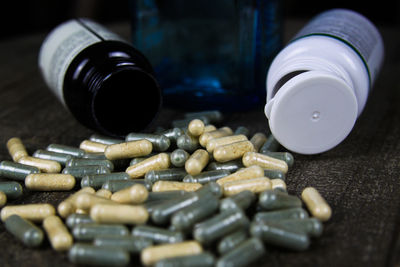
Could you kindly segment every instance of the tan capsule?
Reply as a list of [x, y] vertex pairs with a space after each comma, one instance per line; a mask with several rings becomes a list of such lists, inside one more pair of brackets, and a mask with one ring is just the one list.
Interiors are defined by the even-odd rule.
[[29, 174], [25, 179], [25, 185], [28, 189], [36, 191], [63, 191], [70, 190], [74, 187], [76, 182], [74, 176], [67, 174], [62, 174], [56, 173], [58, 174], [48, 173], [41, 173], [37, 174]]
[[188, 132], [193, 136], [199, 136], [204, 133], [204, 130], [205, 126], [203, 121], [198, 119], [194, 119], [189, 123], [188, 128]]
[[188, 174], [192, 175], [196, 175], [200, 173], [205, 167], [208, 163], [210, 158], [208, 153], [206, 150], [202, 149], [198, 149], [191, 155], [190, 156], [185, 163], [185, 169]]
[[205, 125], [203, 133], [209, 132], [213, 131], [217, 129], [214, 125], [210, 124], [206, 125]]
[[16, 137], [13, 137], [8, 140], [6, 146], [7, 144], [7, 148], [14, 162], [18, 162], [20, 158], [28, 156], [28, 154], [25, 147], [20, 138]]
[[254, 178], [245, 180], [241, 180], [228, 182], [223, 185], [223, 192], [224, 196], [231, 196], [239, 193], [246, 190], [250, 191], [254, 193], [259, 193], [263, 191], [272, 189], [272, 184], [269, 178], [263, 177], [257, 177], [259, 178]]
[[153, 184], [152, 189], [153, 192], [157, 192], [170, 191], [178, 190], [191, 191], [195, 191], [201, 187], [203, 186], [199, 183], [195, 183], [171, 181], [158, 181]]
[[81, 209], [85, 211], [89, 211], [94, 205], [99, 204], [111, 204], [116, 205], [117, 203], [109, 199], [104, 198], [99, 196], [94, 195], [96, 194], [85, 193], [81, 193], [76, 197], [75, 201], [75, 205], [77, 209]]
[[301, 195], [302, 199], [306, 205], [311, 214], [318, 219], [322, 221], [326, 221], [330, 219], [332, 214], [332, 211], [329, 205], [326, 201], [315, 188], [311, 187], [306, 187], [303, 191]]
[[85, 151], [85, 152], [94, 153], [104, 153], [105, 150], [107, 146], [106, 144], [96, 142], [89, 140], [85, 140], [81, 142], [79, 148]]
[[218, 138], [220, 137], [232, 135], [233, 133], [232, 129], [228, 127], [221, 127], [223, 128], [219, 128], [216, 130], [203, 133], [199, 138], [199, 142], [201, 146], [206, 147], [209, 140], [210, 140], [213, 138]]
[[262, 145], [266, 142], [267, 138], [267, 137], [264, 133], [258, 132], [254, 134], [250, 140], [250, 141], [253, 145], [256, 152], [258, 152]]
[[240, 180], [244, 180], [259, 177], [263, 177], [264, 175], [264, 169], [258, 166], [250, 166], [252, 167], [243, 168], [229, 175], [219, 179], [216, 181], [219, 185], [223, 186], [222, 185], [228, 182]]
[[233, 143], [217, 147], [213, 152], [213, 156], [216, 161], [221, 162], [225, 162], [240, 158], [247, 152], [255, 151], [254, 150], [253, 144], [249, 141], [241, 141]]
[[133, 186], [123, 189], [112, 194], [111, 199], [112, 200], [119, 203], [130, 204], [138, 204], [142, 203], [147, 200], [148, 196], [148, 191], [144, 185], [138, 184], [133, 185]]
[[287, 190], [287, 186], [285, 182], [281, 179], [271, 179], [272, 189], [283, 189], [285, 191]]
[[0, 207], [3, 207], [7, 202], [7, 198], [6, 194], [2, 191], [0, 191]]
[[127, 168], [126, 171], [130, 176], [132, 178], [137, 178], [142, 177], [149, 171], [153, 170], [157, 170], [168, 169], [170, 165], [170, 158], [168, 154], [166, 153], [159, 153], [140, 162]]
[[103, 189], [98, 189], [100, 190], [96, 191], [95, 195], [98, 196], [108, 199], [111, 199], [112, 193], [110, 190], [105, 189], [101, 188]]
[[208, 152], [213, 152], [215, 148], [225, 145], [241, 141], [245, 141], [248, 140], [246, 136], [241, 134], [237, 135], [234, 135], [217, 138], [214, 138], [208, 141], [206, 148]]
[[183, 242], [157, 245], [148, 247], [141, 251], [141, 260], [144, 265], [152, 265], [157, 262], [163, 259], [199, 254], [203, 252], [203, 249], [200, 243], [196, 241], [185, 241]]
[[132, 158], [144, 156], [148, 155], [152, 152], [153, 146], [151, 142], [145, 139], [141, 139], [143, 140], [139, 140], [113, 144], [107, 146], [104, 152], [107, 159], [111, 160], [128, 158]]
[[70, 214], [78, 212], [77, 211], [77, 209], [75, 205], [75, 202], [78, 195], [84, 193], [94, 194], [95, 192], [94, 188], [89, 187], [85, 187], [71, 195], [60, 203], [57, 208], [57, 210], [59, 214], [62, 218], [67, 218]]
[[55, 211], [54, 207], [50, 204], [46, 204], [42, 203], [44, 204], [29, 204], [13, 205], [9, 205], [2, 208], [1, 213], [1, 218], [3, 222], [10, 216], [14, 214], [16, 214], [25, 219], [35, 222], [39, 222], [43, 221], [46, 217], [53, 215], [55, 215]]
[[287, 173], [288, 169], [288, 166], [286, 162], [266, 155], [260, 153], [252, 152], [248, 152], [243, 155], [242, 161], [244, 165], [244, 166], [248, 167], [254, 165], [256, 165], [269, 170], [278, 170], [284, 172], [282, 173]]
[[73, 244], [73, 240], [72, 235], [71, 235], [61, 219], [57, 216], [50, 216], [46, 218], [45, 218], [43, 222], [43, 227], [46, 232], [50, 242], [54, 250], [59, 251], [64, 251], [69, 249]]
[[19, 163], [31, 166], [37, 167], [41, 172], [50, 173], [58, 173], [60, 172], [62, 167], [61, 166], [58, 162], [51, 160], [42, 159], [28, 156], [24, 156], [19, 159], [18, 162]]
[[107, 223], [130, 224], [142, 224], [146, 223], [149, 217], [148, 211], [145, 207], [138, 205], [138, 206], [123, 204], [97, 204], [92, 207], [90, 212], [90, 216], [95, 222], [102, 223]]

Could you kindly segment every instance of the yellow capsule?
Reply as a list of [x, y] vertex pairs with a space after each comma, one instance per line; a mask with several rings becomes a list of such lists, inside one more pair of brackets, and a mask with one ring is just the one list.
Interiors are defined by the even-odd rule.
[[158, 181], [153, 184], [152, 188], [152, 192], [156, 192], [171, 191], [178, 190], [191, 191], [195, 191], [201, 187], [203, 186], [199, 183], [189, 183], [185, 182], [169, 181]]
[[153, 170], [157, 170], [168, 169], [170, 165], [170, 158], [168, 154], [166, 153], [159, 153], [140, 162], [127, 168], [126, 171], [130, 176], [132, 178], [137, 178], [142, 177], [149, 171]]
[[243, 155], [242, 161], [244, 166], [248, 167], [253, 165], [257, 165], [265, 169], [272, 170], [278, 170], [284, 172], [282, 173], [287, 173], [288, 169], [288, 166], [286, 162], [263, 154], [254, 152], [248, 152]]
[[267, 138], [265, 134], [260, 132], [256, 133], [255, 133], [250, 140], [250, 141], [253, 145], [255, 150], [256, 151], [258, 152], [262, 145], [266, 142]]
[[130, 204], [138, 204], [142, 203], [147, 200], [148, 196], [148, 191], [144, 185], [138, 184], [136, 184], [130, 187], [126, 188], [125, 188], [112, 194], [111, 199], [112, 200], [119, 203]]
[[153, 146], [151, 142], [145, 139], [141, 139], [141, 140], [130, 141], [121, 143], [113, 144], [107, 146], [104, 152], [107, 159], [111, 160], [128, 158], [132, 158], [144, 156], [148, 155], [152, 152]]
[[98, 189], [100, 190], [96, 191], [95, 195], [108, 199], [111, 199], [112, 193], [110, 190], [105, 189], [101, 188], [103, 189]]
[[183, 242], [157, 245], [148, 247], [141, 251], [141, 260], [144, 265], [152, 265], [159, 261], [163, 259], [176, 257], [193, 255], [202, 253], [203, 249], [200, 243], [196, 241], [185, 241]]
[[139, 205], [135, 206], [136, 205], [120, 204], [97, 204], [92, 207], [90, 212], [90, 216], [95, 222], [102, 223], [132, 224], [142, 224], [146, 223], [149, 217], [149, 213], [145, 207]]
[[271, 179], [272, 189], [283, 189], [285, 191], [287, 190], [287, 186], [285, 182], [281, 179]]
[[54, 207], [50, 204], [46, 204], [45, 203], [41, 204], [29, 204], [13, 205], [9, 205], [2, 208], [1, 213], [1, 218], [3, 222], [10, 216], [14, 214], [16, 214], [25, 219], [35, 222], [39, 222], [43, 221], [46, 217], [53, 215], [55, 215], [55, 211]]
[[207, 151], [203, 149], [198, 149], [191, 155], [190, 156], [185, 163], [185, 169], [188, 174], [192, 175], [196, 175], [200, 173], [205, 167], [208, 164], [209, 160], [209, 155]]
[[7, 148], [14, 162], [18, 162], [20, 158], [28, 156], [28, 154], [25, 147], [20, 138], [16, 137], [12, 137], [14, 138], [10, 138], [7, 142]]
[[228, 182], [240, 180], [244, 180], [259, 177], [263, 177], [264, 175], [264, 169], [258, 166], [251, 166], [249, 167], [240, 169], [237, 171], [229, 175], [219, 179], [216, 181], [219, 185], [223, 186], [222, 185]]
[[50, 173], [59, 173], [61, 170], [61, 166], [58, 162], [51, 160], [42, 159], [28, 156], [24, 156], [19, 159], [18, 162], [19, 163], [31, 166], [37, 167], [41, 172]]
[[206, 148], [209, 153], [213, 152], [215, 148], [225, 145], [241, 141], [245, 141], [248, 140], [246, 136], [242, 134], [238, 134], [240, 135], [234, 135], [217, 138], [214, 138], [208, 141]]
[[218, 138], [220, 137], [232, 135], [233, 133], [232, 129], [228, 127], [221, 127], [223, 128], [218, 128], [217, 130], [205, 132], [199, 137], [199, 142], [201, 146], [206, 147], [209, 140], [210, 140], [213, 138]]
[[231, 196], [247, 190], [252, 192], [255, 193], [259, 193], [266, 190], [272, 189], [272, 184], [269, 178], [263, 177], [257, 177], [259, 178], [254, 178], [245, 180], [241, 180], [228, 182], [223, 185], [223, 192], [224, 196]]
[[0, 207], [3, 207], [7, 202], [7, 198], [6, 194], [2, 191], [0, 191]]
[[61, 191], [70, 190], [74, 187], [76, 182], [74, 176], [67, 174], [62, 174], [56, 173], [58, 174], [48, 173], [41, 173], [37, 174], [29, 174], [25, 179], [25, 185], [28, 189], [36, 191]]
[[71, 235], [61, 219], [57, 216], [53, 215], [55, 216], [50, 216], [44, 219], [43, 223], [43, 227], [46, 232], [50, 242], [54, 250], [59, 251], [64, 251], [69, 249], [73, 244], [73, 240], [72, 235]]
[[85, 151], [85, 152], [94, 153], [104, 153], [105, 150], [107, 146], [106, 144], [96, 142], [89, 140], [85, 140], [81, 142], [79, 148]]
[[217, 129], [214, 125], [210, 124], [206, 125], [205, 125], [203, 133], [209, 132], [213, 131]]
[[247, 141], [241, 141], [221, 146], [217, 147], [214, 151], [213, 154], [214, 159], [219, 162], [225, 162], [240, 158], [247, 152], [255, 151], [253, 145], [250, 141], [246, 140]]
[[199, 136], [204, 133], [204, 130], [205, 126], [203, 121], [198, 119], [194, 119], [192, 120], [191, 120], [188, 126], [188, 132], [193, 136]]
[[94, 205], [99, 204], [111, 204], [116, 205], [117, 203], [109, 199], [104, 198], [99, 196], [94, 195], [96, 194], [85, 193], [81, 193], [76, 197], [75, 201], [75, 205], [77, 209], [81, 209], [85, 211], [89, 211]]
[[330, 219], [332, 214], [332, 211], [329, 205], [326, 201], [315, 188], [311, 187], [306, 187], [303, 191], [301, 195], [302, 199], [313, 216], [322, 221], [326, 221]]
[[76, 213], [77, 207], [76, 209], [75, 203], [76, 199], [79, 194], [85, 193], [94, 194], [95, 192], [95, 190], [93, 188], [89, 187], [85, 187], [83, 188], [71, 195], [60, 203], [57, 208], [57, 210], [60, 216], [64, 218], [68, 217], [71, 214]]

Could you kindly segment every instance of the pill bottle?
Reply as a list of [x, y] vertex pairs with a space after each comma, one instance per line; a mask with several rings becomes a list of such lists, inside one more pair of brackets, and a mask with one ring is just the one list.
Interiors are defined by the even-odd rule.
[[106, 135], [115, 136], [124, 136], [129, 133], [142, 130], [153, 120], [161, 106], [161, 92], [154, 75], [152, 66], [145, 57], [128, 42], [91, 20], [82, 18], [70, 20], [63, 23], [50, 32], [42, 44], [39, 54], [39, 66], [44, 80], [50, 89], [79, 122], [91, 129]]
[[360, 14], [346, 9], [332, 9], [319, 14], [304, 27], [274, 59], [268, 71], [266, 83], [267, 87], [267, 98], [265, 108], [265, 113], [268, 119], [271, 132], [280, 143], [289, 150], [303, 154], [314, 154], [326, 151], [338, 145], [351, 131], [358, 117], [364, 108], [370, 91], [383, 61], [384, 50], [382, 38], [375, 26], [366, 18]]

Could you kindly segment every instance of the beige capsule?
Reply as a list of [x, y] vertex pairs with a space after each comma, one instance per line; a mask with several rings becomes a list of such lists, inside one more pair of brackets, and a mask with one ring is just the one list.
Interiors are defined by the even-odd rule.
[[205, 125], [203, 133], [209, 132], [213, 131], [217, 129], [214, 125], [210, 124], [206, 125]]
[[144, 224], [148, 221], [149, 215], [147, 210], [144, 206], [136, 205], [138, 206], [133, 205], [123, 204], [97, 204], [92, 207], [90, 212], [90, 216], [95, 222], [102, 223], [132, 224]]
[[142, 177], [148, 172], [152, 170], [157, 170], [168, 169], [170, 165], [170, 158], [168, 154], [166, 153], [160, 153], [158, 154], [150, 157], [138, 163], [128, 167], [125, 171], [129, 174], [131, 178], [137, 178]]
[[327, 221], [331, 218], [332, 212], [331, 208], [327, 202], [326, 201], [315, 188], [311, 187], [306, 187], [302, 192], [301, 197], [304, 202], [312, 215], [318, 219], [322, 221]]
[[264, 175], [264, 169], [258, 166], [251, 166], [249, 167], [240, 169], [237, 171], [229, 175], [219, 179], [216, 182], [221, 186], [226, 183], [229, 182], [233, 181], [250, 179], [258, 177], [263, 177]]
[[191, 183], [172, 181], [158, 181], [153, 184], [152, 189], [153, 192], [173, 191], [176, 190], [190, 191], [195, 191], [202, 187], [203, 186], [199, 183]]
[[141, 260], [144, 265], [152, 265], [159, 261], [163, 259], [199, 254], [203, 252], [203, 249], [200, 243], [196, 241], [185, 241], [183, 242], [157, 245], [148, 247], [141, 251]]
[[121, 143], [113, 144], [107, 146], [104, 152], [107, 159], [111, 160], [128, 158], [132, 158], [144, 156], [148, 155], [152, 152], [153, 146], [151, 142], [145, 139], [141, 139], [143, 140], [138, 140], [125, 142]]
[[281, 179], [271, 179], [272, 189], [281, 189], [285, 191], [287, 190], [287, 186], [285, 182]]
[[46, 217], [53, 215], [55, 215], [55, 211], [54, 207], [50, 204], [44, 203], [40, 204], [29, 204], [13, 205], [9, 205], [2, 208], [1, 213], [1, 218], [3, 222], [10, 216], [14, 214], [16, 214], [25, 219], [35, 222], [39, 222], [43, 221]]
[[85, 211], [89, 211], [94, 205], [99, 204], [109, 204], [114, 205], [119, 204], [109, 199], [95, 195], [96, 194], [85, 193], [81, 193], [76, 197], [75, 201], [75, 205], [77, 209], [81, 209]]
[[2, 191], [0, 191], [0, 208], [4, 206], [7, 202], [7, 198], [6, 194]]
[[194, 119], [192, 120], [191, 120], [188, 126], [188, 132], [193, 136], [199, 136], [204, 133], [204, 130], [205, 126], [203, 121], [198, 119]]
[[242, 134], [237, 134], [239, 135], [234, 135], [217, 138], [214, 138], [208, 141], [206, 148], [209, 153], [213, 152], [215, 148], [225, 145], [241, 141], [245, 141], [249, 139], [244, 135]]
[[25, 186], [29, 189], [35, 191], [63, 191], [70, 190], [74, 187], [76, 182], [75, 178], [71, 175], [67, 174], [51, 173], [41, 173], [37, 174], [29, 174], [25, 179]]
[[79, 148], [89, 153], [104, 153], [105, 149], [106, 149], [107, 145], [89, 140], [85, 140], [81, 142]]
[[77, 209], [75, 205], [76, 197], [83, 193], [94, 194], [95, 192], [94, 188], [89, 187], [85, 187], [71, 195], [60, 203], [57, 207], [57, 210], [59, 214], [62, 218], [66, 218], [67, 217], [71, 214], [76, 213]]
[[8, 140], [6, 146], [7, 144], [7, 148], [14, 162], [18, 162], [20, 158], [28, 156], [27, 150], [26, 149], [21, 139], [17, 137], [13, 137]]
[[192, 175], [196, 175], [200, 173], [205, 167], [208, 163], [210, 158], [208, 153], [206, 150], [202, 149], [198, 149], [186, 160], [185, 165], [185, 169], [188, 174]]
[[216, 161], [221, 162], [227, 162], [232, 160], [241, 158], [245, 153], [249, 152], [254, 151], [254, 149], [253, 145], [250, 141], [246, 140], [248, 141], [241, 141], [221, 146], [217, 147], [213, 152], [213, 156]]
[[132, 186], [118, 191], [112, 194], [111, 199], [112, 200], [119, 203], [130, 204], [138, 204], [142, 203], [146, 201], [149, 193], [145, 186], [140, 184], [136, 184]]
[[66, 227], [63, 222], [59, 217], [54, 215], [55, 216], [50, 216], [44, 219], [43, 223], [43, 227], [46, 232], [50, 242], [54, 250], [59, 251], [64, 251], [69, 249], [73, 244], [73, 238]]
[[218, 138], [220, 137], [232, 135], [233, 133], [232, 129], [228, 127], [221, 127], [216, 130], [212, 131], [204, 132], [199, 138], [199, 142], [201, 146], [206, 147], [209, 140], [213, 139], [214, 138]]
[[266, 142], [267, 138], [267, 137], [264, 133], [258, 132], [254, 134], [250, 140], [250, 141], [253, 145], [256, 152], [258, 152], [262, 145]]
[[233, 181], [225, 183], [222, 187], [224, 196], [231, 196], [247, 190], [252, 192], [255, 193], [259, 193], [266, 190], [272, 189], [272, 184], [269, 178], [263, 177], [257, 177], [259, 178], [254, 178], [245, 180], [241, 180]]
[[98, 189], [100, 190], [96, 191], [95, 195], [98, 196], [108, 199], [111, 199], [112, 193], [110, 190], [105, 189], [101, 188], [103, 189]]
[[248, 167], [254, 165], [255, 165], [259, 166], [265, 169], [282, 171], [283, 173], [287, 173], [288, 169], [288, 166], [286, 162], [263, 154], [254, 152], [248, 152], [243, 155], [242, 161], [244, 166]]
[[37, 167], [41, 172], [50, 173], [58, 173], [60, 172], [62, 167], [61, 166], [58, 162], [51, 160], [42, 159], [28, 156], [24, 156], [19, 159], [18, 162], [19, 163], [31, 166]]

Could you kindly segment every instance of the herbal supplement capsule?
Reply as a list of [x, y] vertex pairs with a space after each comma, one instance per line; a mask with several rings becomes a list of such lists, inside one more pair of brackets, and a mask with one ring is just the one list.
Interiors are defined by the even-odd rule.
[[198, 119], [194, 119], [192, 120], [191, 120], [188, 126], [188, 132], [193, 136], [201, 136], [199, 135], [203, 134], [205, 125], [204, 122]]
[[240, 180], [250, 179], [258, 177], [263, 177], [264, 173], [264, 171], [261, 167], [257, 166], [249, 166], [251, 167], [244, 168], [237, 171], [229, 175], [218, 180], [217, 181], [218, 184], [222, 186], [223, 185], [228, 182]]
[[91, 241], [95, 238], [101, 236], [128, 236], [129, 232], [128, 228], [124, 225], [120, 224], [108, 224], [90, 223], [85, 224], [79, 224], [73, 227], [72, 234], [75, 239], [79, 241]]
[[194, 255], [192, 255], [175, 257], [171, 258], [167, 258], [159, 261], [153, 266], [157, 267], [172, 267], [176, 266], [185, 267], [213, 267], [215, 262], [215, 258], [212, 254], [208, 252], [198, 254]]
[[0, 208], [4, 206], [7, 202], [7, 195], [2, 191], [0, 191]]
[[196, 240], [202, 243], [210, 243], [228, 234], [238, 230], [246, 228], [249, 224], [249, 220], [243, 212], [239, 210], [233, 210], [231, 211], [225, 211], [218, 214], [194, 226], [193, 235]]
[[146, 140], [152, 143], [152, 147], [154, 151], [158, 151], [162, 152], [167, 150], [170, 146], [170, 142], [169, 138], [163, 135], [152, 134], [144, 133], [131, 133], [126, 136], [125, 140], [128, 142], [129, 141]]
[[146, 190], [151, 190], [152, 185], [147, 183], [144, 179], [131, 179], [127, 180], [110, 180], [105, 182], [102, 187], [104, 189], [106, 189], [112, 192], [113, 193], [132, 186], [136, 184], [140, 184], [145, 186], [148, 189]]
[[56, 173], [58, 174], [48, 173], [41, 173], [37, 174], [30, 174], [26, 177], [25, 181], [25, 185], [29, 190], [36, 191], [65, 191], [70, 190], [74, 188], [76, 182], [74, 177], [70, 175], [66, 174], [62, 174]]
[[21, 158], [20, 158], [18, 162], [19, 163], [31, 166], [36, 167], [42, 172], [52, 173], [56, 173], [60, 172], [62, 167], [61, 166], [58, 162], [52, 160], [48, 160], [26, 156]]
[[179, 148], [175, 150], [170, 154], [170, 156], [171, 164], [175, 166], [176, 167], [182, 167], [184, 166], [187, 159], [189, 158], [190, 154], [183, 149]]
[[233, 133], [233, 131], [228, 127], [221, 127], [223, 128], [219, 128], [216, 130], [203, 133], [199, 138], [199, 142], [201, 146], [206, 147], [209, 140], [210, 140], [213, 138], [217, 138], [225, 136], [232, 135]]
[[256, 133], [255, 133], [250, 140], [251, 143], [253, 144], [254, 148], [255, 151], [259, 151], [259, 150], [264, 143], [266, 142], [267, 138], [265, 134], [260, 132]]
[[247, 152], [249, 152], [254, 151], [254, 147], [252, 143], [249, 141], [241, 141], [237, 142], [221, 146], [215, 148], [213, 152], [214, 159], [219, 162], [225, 162], [236, 159], [240, 158]]
[[265, 177], [260, 177], [256, 178], [244, 180], [241, 180], [228, 182], [223, 185], [223, 190], [224, 196], [231, 196], [238, 193], [242, 191], [248, 190], [255, 193], [259, 193], [264, 191], [267, 190], [272, 189], [272, 185], [270, 179]]
[[264, 176], [269, 178], [272, 179], [280, 179], [284, 181], [285, 181], [285, 173], [281, 172], [283, 171], [276, 170], [272, 170], [264, 169]]
[[76, 207], [76, 208], [88, 211], [95, 205], [98, 204], [110, 204], [115, 205], [119, 204], [111, 200], [101, 197], [95, 195], [90, 193], [80, 193], [80, 194], [76, 196], [74, 203]]
[[261, 167], [265, 169], [277, 170], [281, 171], [286, 174], [288, 170], [288, 166], [286, 162], [278, 159], [273, 158], [263, 154], [254, 152], [248, 152], [243, 155], [243, 156], [242, 160], [243, 164], [247, 167], [254, 165], [260, 166]]
[[34, 152], [32, 156], [36, 158], [55, 161], [64, 166], [68, 160], [72, 158], [72, 156], [67, 154], [54, 152], [49, 151], [40, 149]]
[[16, 137], [13, 137], [8, 140], [6, 146], [7, 144], [7, 147], [8, 151], [14, 162], [18, 162], [20, 158], [27, 156], [28, 156], [28, 154], [25, 147], [20, 138]]
[[140, 239], [141, 238], [150, 240], [157, 244], [160, 243], [174, 243], [183, 242], [184, 240], [184, 236], [182, 232], [175, 231], [171, 231], [163, 228], [153, 226], [145, 225], [142, 225], [134, 227], [131, 233], [133, 237]]
[[38, 173], [41, 171], [36, 167], [35, 167], [18, 163], [10, 161], [2, 161], [0, 164], [0, 176], [10, 179], [21, 181], [24, 181], [26, 176], [29, 174], [34, 173]]
[[168, 154], [166, 153], [160, 153], [156, 155], [146, 159], [144, 161], [140, 162], [135, 165], [129, 166], [126, 170], [126, 171], [130, 176], [132, 178], [136, 178], [144, 176], [146, 173], [152, 170], [158, 170], [165, 169], [169, 168], [170, 164], [170, 159]]
[[121, 204], [120, 205], [110, 204], [96, 204], [91, 208], [90, 213], [91, 218], [96, 222], [101, 223], [131, 224], [143, 224], [147, 222], [149, 215], [146, 209], [142, 206], [125, 205]]
[[68, 258], [72, 263], [85, 265], [104, 266], [124, 266], [128, 265], [130, 260], [130, 256], [128, 252], [123, 249], [118, 248], [104, 247], [100, 246], [96, 246], [89, 244], [82, 244], [78, 243], [73, 245], [68, 254]]
[[202, 172], [199, 174], [193, 176], [189, 174], [184, 177], [183, 182], [206, 184], [213, 181], [213, 182], [219, 179], [227, 176], [230, 175], [230, 171], [226, 170], [211, 170], [213, 171], [208, 171]]
[[249, 129], [243, 126], [239, 126], [239, 128], [238, 126], [234, 132], [234, 135], [246, 135], [244, 136], [248, 137], [250, 132]]
[[316, 218], [306, 218], [304, 219], [293, 219], [281, 220], [277, 223], [282, 226], [286, 228], [296, 230], [294, 231], [304, 232], [308, 235], [312, 237], [320, 237], [323, 231], [323, 225], [321, 221]]
[[96, 191], [95, 195], [98, 196], [108, 199], [111, 199], [111, 197], [113, 193], [110, 191], [106, 189], [98, 189], [100, 190]]
[[306, 233], [301, 232], [297, 232], [292, 229], [285, 228], [276, 223], [257, 222], [253, 222], [250, 227], [250, 232], [252, 236], [260, 238], [264, 243], [277, 246], [299, 251], [303, 251], [307, 249], [310, 244], [310, 240]]
[[152, 265], [159, 261], [167, 258], [171, 258], [181, 256], [192, 255], [199, 254], [203, 252], [202, 246], [196, 241], [184, 241], [184, 242], [168, 244], [164, 244], [153, 246], [148, 247], [141, 251], [141, 260], [144, 265]]
[[133, 236], [99, 236], [101, 237], [96, 237], [93, 242], [94, 246], [113, 248], [123, 249], [124, 250], [131, 253], [138, 253], [147, 247], [151, 246], [154, 244], [151, 240], [143, 238], [137, 238]]
[[332, 211], [329, 205], [316, 189], [312, 187], [308, 187], [303, 190], [303, 191], [301, 195], [302, 200], [303, 200], [311, 214], [318, 219], [324, 222], [325, 221], [329, 220], [332, 214]]
[[203, 116], [198, 116], [200, 117], [188, 118], [176, 120], [173, 120], [172, 123], [172, 127], [185, 128], [187, 128], [190, 122], [194, 119], [198, 119], [202, 121], [203, 121], [204, 124], [208, 124], [210, 123], [209, 119]]
[[90, 187], [87, 187], [83, 188], [71, 195], [60, 203], [57, 208], [57, 210], [61, 217], [65, 218], [76, 211], [76, 207], [75, 203], [76, 199], [79, 195], [83, 193], [87, 193], [94, 194], [95, 192], [96, 191], [92, 188]]
[[242, 160], [240, 159], [236, 160], [234, 160], [227, 162], [223, 163], [219, 162], [213, 162], [209, 163], [206, 169], [209, 170], [226, 170], [232, 173], [235, 172], [241, 168], [243, 168]]
[[285, 182], [281, 179], [272, 179], [270, 180], [271, 182], [273, 191], [274, 190], [280, 190], [281, 192], [285, 192], [287, 191], [287, 187]]
[[178, 198], [187, 194], [187, 192], [182, 190], [175, 190], [173, 191], [155, 192], [149, 192], [148, 199], [147, 197], [146, 203], [153, 202], [164, 201], [176, 198]]
[[204, 168], [207, 164], [209, 160], [209, 155], [207, 151], [203, 149], [198, 149], [191, 155], [185, 163], [185, 169], [188, 174], [195, 175], [200, 173]]
[[244, 212], [256, 199], [256, 194], [250, 191], [246, 190], [238, 193], [227, 198], [222, 199], [220, 202], [219, 207], [220, 211], [225, 211], [229, 210], [242, 209]]
[[107, 167], [101, 166], [76, 166], [72, 167], [65, 167], [62, 172], [64, 174], [69, 174], [73, 176], [77, 179], [81, 180], [84, 176], [89, 175], [102, 174], [112, 172]]
[[79, 148], [81, 149], [85, 151], [85, 152], [96, 153], [104, 153], [105, 150], [107, 146], [106, 144], [96, 142], [88, 140], [84, 140], [80, 143]]
[[261, 240], [257, 238], [250, 238], [240, 244], [232, 250], [223, 255], [216, 263], [216, 267], [223, 267], [228, 266], [235, 267], [248, 266], [262, 257], [266, 254], [266, 251], [263, 244]]
[[209, 153], [213, 152], [215, 148], [225, 145], [230, 144], [241, 141], [245, 141], [248, 140], [246, 136], [244, 135], [229, 135], [231, 136], [227, 136], [216, 138], [214, 138], [208, 141], [207, 144], [206, 148]]
[[280, 146], [279, 142], [278, 142], [272, 134], [270, 134], [267, 139], [266, 141], [261, 147], [259, 151], [259, 153], [263, 153], [263, 154], [269, 151], [272, 152], [274, 152], [278, 150]]
[[46, 150], [50, 151], [55, 152], [61, 153], [68, 154], [74, 157], [81, 158], [85, 155], [85, 151], [79, 148], [74, 147], [70, 146], [63, 145], [57, 144], [51, 144], [47, 146]]
[[5, 182], [0, 182], [0, 191], [4, 193], [7, 197], [9, 199], [15, 199], [21, 196], [22, 196], [23, 192], [22, 186], [18, 182], [10, 181], [3, 181]]
[[283, 220], [288, 219], [303, 219], [308, 218], [308, 214], [304, 209], [300, 208], [290, 208], [286, 209], [280, 210], [275, 211], [261, 212], [256, 213], [253, 219], [253, 221], [258, 222], [266, 222]]
[[224, 254], [232, 250], [233, 249], [241, 243], [248, 239], [248, 235], [247, 230], [241, 230], [234, 232], [226, 236], [219, 241], [217, 245], [217, 249], [220, 255]]
[[266, 151], [268, 152], [260, 153], [280, 160], [282, 160], [286, 162], [289, 168], [293, 166], [294, 162], [294, 158], [292, 154], [288, 152], [274, 152]]
[[25, 245], [29, 247], [37, 247], [42, 243], [44, 235], [42, 230], [31, 222], [15, 214], [10, 216], [4, 221], [4, 225], [7, 231], [13, 235]]
[[190, 135], [191, 134], [184, 134], [178, 138], [176, 144], [177, 142], [177, 147], [191, 153], [196, 150], [200, 148], [198, 137]]
[[149, 157], [136, 157], [138, 158], [134, 158], [130, 161], [129, 166], [135, 165], [136, 164], [146, 159], [147, 158]]
[[105, 136], [97, 134], [92, 134], [89, 139], [91, 141], [108, 145], [120, 143], [124, 142], [124, 140], [120, 139], [112, 138]]
[[130, 176], [125, 172], [112, 172], [114, 173], [97, 174], [84, 176], [81, 181], [81, 187], [91, 187], [95, 189], [97, 189], [101, 188], [104, 183], [108, 181], [115, 180], [130, 180]]
[[187, 172], [182, 168], [170, 168], [172, 169], [160, 170], [154, 170], [147, 172], [144, 179], [149, 181], [153, 183], [160, 180], [167, 181], [182, 181], [183, 179], [187, 174]]
[[200, 197], [200, 198], [208, 196], [210, 194], [218, 198], [220, 198], [222, 195], [222, 187], [216, 183], [214, 182], [209, 182], [194, 192]]
[[58, 251], [62, 251], [67, 250], [73, 245], [73, 240], [72, 236], [67, 229], [61, 219], [57, 216], [50, 216], [46, 218], [45, 218], [43, 222], [43, 227], [46, 232], [52, 246], [54, 250]]
[[153, 144], [149, 141], [144, 139], [142, 140], [129, 141], [125, 142], [116, 144], [108, 145], [105, 150], [104, 152], [107, 159], [111, 160], [127, 158], [132, 158], [136, 157], [145, 156], [151, 153], [153, 148]]
[[258, 202], [260, 207], [265, 210], [273, 210], [290, 208], [297, 207], [301, 207], [302, 203], [300, 199], [296, 196], [285, 194], [287, 193], [280, 192], [276, 190], [266, 190], [259, 195], [259, 202]]
[[14, 214], [16, 214], [20, 216], [25, 219], [36, 222], [40, 222], [41, 221], [47, 217], [55, 214], [55, 210], [53, 206], [49, 204], [21, 204], [19, 205], [9, 205], [2, 208], [1, 213], [1, 219], [3, 222], [10, 216]]
[[176, 144], [177, 139], [184, 134], [184, 131], [180, 128], [177, 127], [173, 128], [161, 131], [159, 134], [166, 136], [171, 142], [175, 142]]
[[215, 125], [210, 124], [207, 124], [206, 126], [205, 124], [204, 133], [214, 131], [218, 129], [214, 126]]
[[66, 167], [83, 166], [102, 166], [106, 167], [112, 171], [114, 170], [114, 165], [111, 161], [106, 159], [104, 160], [93, 159], [79, 158], [73, 158], [66, 162]]
[[66, 225], [71, 229], [77, 225], [80, 224], [85, 224], [94, 223], [94, 222], [90, 217], [88, 214], [81, 214], [73, 213], [66, 218]]
[[123, 189], [112, 194], [111, 199], [112, 200], [119, 203], [128, 204], [138, 204], [142, 203], [146, 201], [149, 193], [145, 186], [144, 186], [140, 184], [136, 184], [132, 186], [124, 189]]
[[152, 191], [155, 192], [159, 192], [175, 190], [183, 190], [188, 192], [195, 191], [202, 187], [203, 186], [199, 183], [188, 183], [184, 182], [166, 181], [158, 181], [153, 184]]
[[84, 156], [81, 158], [88, 159], [92, 159], [103, 160], [107, 159], [104, 154], [104, 152], [86, 152]]

